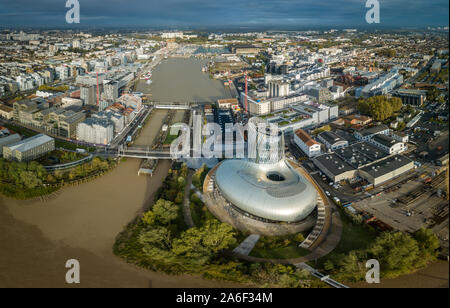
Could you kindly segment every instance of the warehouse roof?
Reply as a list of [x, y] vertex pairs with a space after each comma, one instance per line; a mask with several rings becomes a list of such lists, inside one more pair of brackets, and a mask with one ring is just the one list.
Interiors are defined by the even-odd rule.
[[381, 159], [387, 156], [387, 154], [380, 149], [366, 142], [361, 142], [351, 145], [352, 150], [353, 149], [354, 149], [360, 153], [364, 154], [366, 157], [372, 161], [376, 161]]
[[355, 168], [353, 167], [334, 153], [330, 154], [325, 154], [314, 158], [313, 161], [316, 161], [326, 168], [331, 173], [336, 176], [344, 173], [350, 171], [355, 170]]
[[379, 135], [375, 135], [372, 139], [376, 142], [389, 148], [390, 148], [394, 145], [400, 142], [387, 135], [383, 134], [377, 134]]
[[345, 142], [347, 141], [335, 133], [330, 131], [326, 131], [321, 133], [320, 132], [319, 137], [320, 137], [330, 144], [333, 145], [339, 142]]
[[34, 136], [15, 143], [8, 146], [7, 147], [14, 151], [16, 150], [20, 152], [25, 152], [31, 149], [46, 143], [54, 139], [46, 135], [42, 134], [39, 134]]
[[375, 178], [379, 177], [392, 172], [413, 162], [411, 159], [402, 155], [395, 155], [389, 157], [385, 159], [374, 163], [365, 167], [361, 168], [361, 170], [367, 173], [371, 176]]
[[375, 126], [365, 129], [362, 130], [357, 133], [361, 134], [363, 136], [368, 136], [376, 134], [378, 134], [381, 132], [389, 129], [386, 125], [382, 124], [382, 125]]

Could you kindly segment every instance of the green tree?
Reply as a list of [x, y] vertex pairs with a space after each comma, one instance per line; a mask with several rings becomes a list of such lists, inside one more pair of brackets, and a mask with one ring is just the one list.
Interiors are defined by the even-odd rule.
[[440, 91], [437, 88], [433, 87], [427, 91], [427, 100], [431, 102], [435, 102], [439, 96], [440, 95]]
[[156, 221], [164, 225], [168, 224], [177, 218], [179, 214], [179, 207], [177, 206], [172, 202], [167, 200], [161, 199], [159, 199], [155, 204], [152, 209], [153, 214], [154, 213]]
[[140, 243], [144, 246], [151, 246], [156, 247], [160, 249], [170, 250], [172, 246], [171, 232], [165, 227], [157, 226], [152, 228], [145, 232], [141, 233], [138, 239]]
[[26, 188], [31, 189], [41, 185], [43, 183], [42, 182], [36, 175], [36, 174], [30, 171], [24, 171], [20, 173], [20, 178], [23, 184]]
[[420, 254], [419, 245], [412, 237], [405, 233], [401, 232], [385, 232], [378, 237], [370, 248], [368, 252], [371, 257], [379, 261], [382, 269], [382, 271], [399, 271], [403, 272], [409, 270], [414, 267]]
[[156, 219], [155, 215], [152, 211], [148, 211], [143, 215], [142, 220], [143, 222], [148, 225], [153, 225], [155, 223]]
[[222, 223], [216, 220], [208, 220], [203, 228], [204, 239], [203, 240], [204, 245], [214, 253], [216, 253], [236, 243], [235, 234], [232, 227], [228, 224]]
[[393, 111], [392, 107], [389, 103], [385, 101], [380, 101], [382, 102], [371, 102], [370, 105], [370, 113], [372, 117], [376, 120], [380, 120], [381, 121], [386, 119], [392, 116]]
[[417, 241], [419, 245], [419, 247], [421, 251], [434, 257], [437, 256], [437, 251], [440, 247], [440, 243], [438, 238], [431, 229], [420, 228], [414, 235], [414, 237]]
[[203, 264], [209, 261], [214, 255], [220, 251], [228, 248], [236, 243], [235, 233], [230, 225], [214, 220], [209, 220], [200, 228], [191, 228], [182, 233], [180, 237], [173, 242], [173, 248], [172, 250], [176, 255], [185, 257], [191, 259], [193, 263]]
[[394, 97], [390, 99], [389, 102], [392, 108], [393, 112], [397, 112], [401, 110], [403, 105], [402, 102], [401, 98], [395, 97]]
[[142, 250], [146, 256], [151, 258], [153, 260], [161, 261], [165, 262], [169, 262], [173, 260], [174, 256], [170, 249], [172, 244], [171, 239], [171, 234], [169, 230], [164, 227], [155, 227], [140, 234], [138, 238], [138, 242], [142, 245]]

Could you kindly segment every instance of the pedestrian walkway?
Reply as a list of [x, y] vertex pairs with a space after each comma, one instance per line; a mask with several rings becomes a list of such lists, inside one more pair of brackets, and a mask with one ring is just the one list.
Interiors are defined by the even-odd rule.
[[259, 241], [260, 237], [260, 236], [256, 234], [251, 234], [253, 235], [250, 235], [237, 247], [232, 251], [235, 253], [236, 253], [248, 256], [253, 249], [257, 242]]
[[335, 288], [349, 288], [349, 287], [332, 279], [331, 279], [329, 275], [325, 275], [319, 272], [315, 269], [305, 263], [299, 263], [294, 265], [300, 269], [304, 269], [311, 273], [311, 275], [312, 275], [317, 278], [331, 286]]
[[190, 209], [190, 191], [192, 183], [192, 177], [194, 172], [193, 171], [189, 169], [188, 172], [185, 189], [184, 195], [183, 210], [183, 214], [186, 225], [190, 228], [195, 227], [192, 217]]
[[195, 193], [203, 203], [205, 203], [203, 195], [192, 183], [191, 185], [191, 189], [195, 191]]

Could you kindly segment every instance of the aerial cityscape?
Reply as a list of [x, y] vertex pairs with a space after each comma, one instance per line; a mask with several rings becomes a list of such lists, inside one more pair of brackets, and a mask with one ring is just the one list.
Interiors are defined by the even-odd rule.
[[[126, 3], [98, 0], [38, 1], [23, 0], [0, 4], [0, 288], [173, 288], [173, 303], [278, 303], [274, 288], [449, 288], [449, 54], [448, 1], [308, 1], [164, 1], [130, 0]], [[234, 290], [213, 298], [205, 288]], [[182, 290], [196, 287], [197, 293]]]

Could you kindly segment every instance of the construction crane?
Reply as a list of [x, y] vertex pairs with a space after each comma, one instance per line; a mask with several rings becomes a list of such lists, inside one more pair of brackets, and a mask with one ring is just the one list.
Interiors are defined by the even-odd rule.
[[446, 200], [449, 201], [449, 190], [450, 192], [449, 185], [450, 185], [449, 182], [449, 162], [447, 159], [446, 170]]
[[96, 76], [97, 88], [96, 90], [97, 94], [97, 107], [99, 107], [99, 74], [100, 73], [96, 72]]
[[247, 115], [248, 113], [248, 75], [247, 71], [244, 72], [245, 80], [245, 111]]

